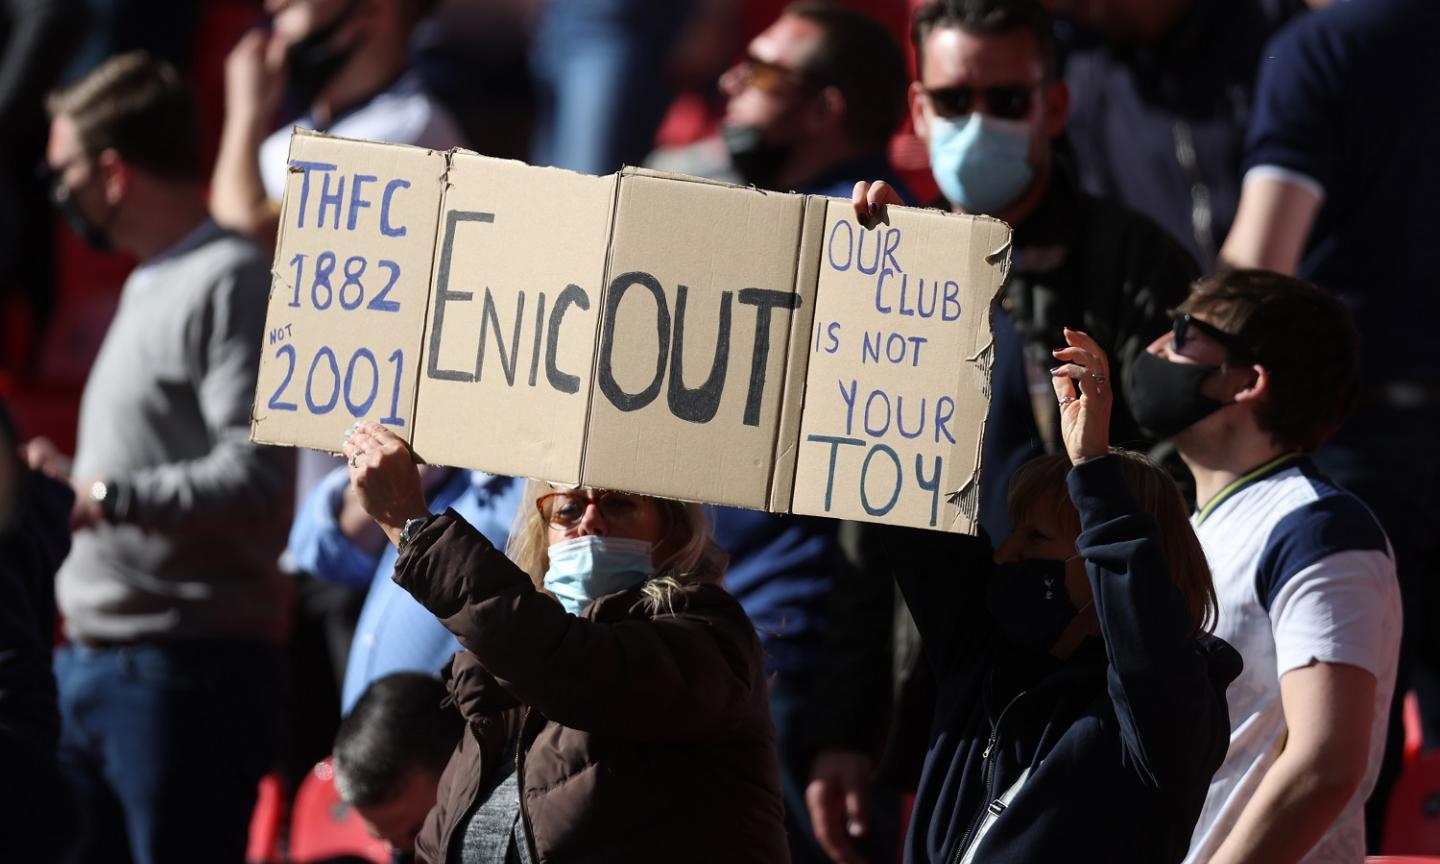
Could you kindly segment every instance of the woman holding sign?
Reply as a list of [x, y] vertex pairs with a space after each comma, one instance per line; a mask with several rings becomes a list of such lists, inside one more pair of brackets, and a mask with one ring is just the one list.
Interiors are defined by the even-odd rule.
[[759, 642], [744, 610], [720, 585], [726, 556], [711, 540], [701, 506], [605, 490], [528, 484], [531, 501], [511, 535], [510, 559], [455, 513], [428, 514], [411, 454], [402, 440], [376, 423], [362, 422], [347, 436], [345, 448], [359, 500], [399, 549], [394, 578], [458, 637], [467, 650], [455, 654], [445, 672], [452, 699], [470, 722], [440, 782], [438, 801], [416, 843], [419, 859], [430, 862], [647, 861], [782, 862], [787, 860], [776, 752]]
[[[1209, 635], [1217, 609], [1213, 584], [1181, 495], [1167, 474], [1137, 456], [1108, 449], [1112, 393], [1107, 356], [1085, 333], [1067, 330], [1052, 373], [1066, 454], [1029, 461], [1011, 478], [1009, 506], [1015, 533], [994, 553], [983, 539], [881, 528], [865, 538], [897, 578], [922, 638], [926, 658], [937, 679], [937, 707], [906, 846], [906, 862], [1181, 861], [1230, 735], [1225, 689], [1241, 668], [1240, 657], [1229, 645]], [[853, 198], [861, 221], [880, 216], [884, 205], [902, 203], [882, 184], [858, 184]]]
[[1069, 330], [1053, 376], [1067, 454], [1035, 459], [1021, 468], [1009, 485], [1014, 534], [993, 555], [984, 539], [937, 534], [904, 542], [882, 530], [874, 536], [890, 547], [889, 560], [918, 628], [938, 689], [937, 710], [907, 843], [906, 862], [1181, 861], [1230, 734], [1225, 688], [1240, 670], [1240, 658], [1229, 645], [1207, 634], [1217, 612], [1213, 584], [1181, 496], [1170, 477], [1140, 457], [1107, 448], [1110, 385], [1106, 359], [1093, 339]]

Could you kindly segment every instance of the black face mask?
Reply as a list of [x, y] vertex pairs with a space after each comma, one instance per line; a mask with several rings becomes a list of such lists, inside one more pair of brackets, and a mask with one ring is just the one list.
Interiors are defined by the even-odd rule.
[[764, 129], [754, 125], [726, 125], [722, 127], [722, 136], [734, 168], [746, 182], [761, 188], [774, 188], [780, 171], [792, 152], [792, 146], [765, 141]]
[[1127, 369], [1132, 416], [1146, 433], [1160, 440], [1168, 440], [1226, 405], [1203, 395], [1201, 389], [1203, 381], [1221, 367], [1211, 365], [1185, 364], [1168, 361], [1147, 351], [1140, 353]]
[[80, 209], [73, 192], [58, 182], [51, 188], [50, 200], [53, 207], [79, 237], [95, 251], [105, 253], [113, 251], [113, 246], [105, 228], [91, 221]]
[[333, 44], [334, 38], [360, 5], [358, 0], [350, 0], [332, 20], [291, 45], [287, 50], [287, 75], [290, 95], [297, 103], [309, 107], [355, 52], [355, 47], [339, 48]]
[[1077, 614], [1065, 585], [1066, 561], [1050, 559], [1028, 559], [1020, 562], [996, 565], [988, 583], [986, 601], [988, 611], [1003, 637], [1014, 645], [1040, 653], [1049, 652]]

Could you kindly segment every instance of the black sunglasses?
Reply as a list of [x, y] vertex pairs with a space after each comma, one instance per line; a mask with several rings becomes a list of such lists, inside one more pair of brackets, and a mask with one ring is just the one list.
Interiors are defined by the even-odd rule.
[[1034, 95], [1041, 83], [1026, 85], [1001, 85], [985, 88], [974, 88], [968, 85], [931, 89], [927, 88], [926, 92], [936, 113], [944, 117], [955, 117], [967, 115], [976, 110], [976, 96], [980, 96], [988, 114], [1000, 119], [1017, 120], [1023, 118], [1030, 112]]
[[1173, 350], [1180, 352], [1187, 341], [1188, 330], [1192, 327], [1208, 336], [1226, 349], [1228, 357], [1238, 360], [1255, 360], [1255, 352], [1238, 337], [1197, 318], [1191, 314], [1186, 313], [1175, 316], [1172, 325], [1172, 338]]

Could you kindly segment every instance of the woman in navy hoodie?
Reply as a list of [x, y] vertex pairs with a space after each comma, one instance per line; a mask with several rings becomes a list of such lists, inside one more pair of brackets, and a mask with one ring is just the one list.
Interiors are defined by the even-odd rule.
[[937, 706], [906, 848], [906, 862], [1009, 864], [1013, 862], [1178, 862], [1183, 858], [1213, 773], [1224, 758], [1230, 731], [1224, 690], [1242, 666], [1237, 652], [1209, 634], [1216, 608], [1213, 585], [1180, 494], [1168, 476], [1138, 456], [1108, 450], [1111, 389], [1106, 358], [1092, 339], [1068, 330], [1054, 378], [1067, 454], [1037, 459], [1024, 466], [1012, 481], [1009, 504], [1016, 531], [993, 556], [985, 540], [937, 534], [884, 542], [938, 684]]

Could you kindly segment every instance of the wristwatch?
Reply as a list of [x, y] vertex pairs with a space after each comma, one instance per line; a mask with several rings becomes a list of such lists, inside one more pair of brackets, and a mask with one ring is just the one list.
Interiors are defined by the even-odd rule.
[[396, 547], [401, 550], [410, 543], [414, 538], [425, 526], [433, 516], [433, 514], [428, 514], [421, 517], [416, 517], [408, 519], [403, 524], [399, 542]]

